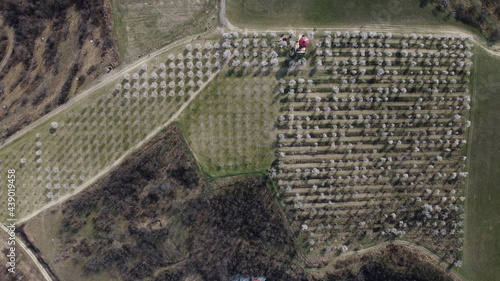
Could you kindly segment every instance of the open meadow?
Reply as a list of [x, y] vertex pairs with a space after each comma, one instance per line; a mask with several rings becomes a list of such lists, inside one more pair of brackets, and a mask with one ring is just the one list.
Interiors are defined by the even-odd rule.
[[323, 27], [327, 28], [333, 26], [340, 28], [373, 28], [390, 30], [401, 26], [408, 32], [412, 32], [416, 28], [425, 28], [445, 30], [467, 30], [485, 44], [496, 44], [496, 49], [500, 48], [500, 2], [487, 0], [468, 0], [452, 1], [430, 0], [354, 0], [350, 1], [336, 0], [313, 0], [309, 1], [291, 0], [272, 0], [268, 1], [258, 0], [245, 1], [241, 0], [227, 0], [227, 12], [228, 20], [233, 24], [241, 28], [250, 28], [269, 29], [276, 28]]
[[[266, 173], [274, 158], [273, 148], [275, 144], [276, 138], [273, 131], [279, 111], [278, 92], [272, 89], [276, 87], [276, 80], [272, 67], [260, 65], [262, 58], [254, 58], [252, 53], [251, 59], [235, 58], [232, 62], [239, 64], [252, 61], [258, 62], [259, 66], [236, 67], [222, 72], [204, 89], [199, 97], [184, 112], [180, 122], [186, 135], [187, 140], [199, 163], [205, 172], [211, 176], [224, 176], [259, 172]], [[253, 51], [248, 48], [247, 52], [242, 52], [240, 58]], [[269, 38], [261, 41], [268, 42]]]
[[500, 137], [498, 121], [500, 117], [500, 100], [497, 96], [500, 92], [500, 84], [497, 79], [500, 75], [500, 59], [489, 54], [481, 48], [476, 48], [474, 63], [474, 88], [471, 112], [472, 128], [469, 132], [470, 141], [468, 146], [469, 168], [470, 176], [467, 182], [467, 191], [465, 230], [464, 257], [464, 266], [459, 272], [468, 280], [496, 280], [500, 274], [500, 235], [500, 215], [498, 207], [500, 203], [500, 194], [497, 189], [500, 178], [499, 168], [500, 164]]
[[298, 27], [330, 26], [338, 24], [353, 24], [361, 26], [365, 23], [378, 24], [415, 24], [423, 21], [437, 24], [441, 21], [433, 16], [430, 8], [424, 8], [425, 12], [415, 13], [415, 10], [420, 10], [418, 1], [385, 1], [381, 0], [369, 1], [365, 0], [345, 1], [326, 1], [322, 0], [302, 1], [290, 1], [274, 0], [268, 1], [258, 0], [254, 1], [234, 0], [227, 0], [228, 12], [228, 18], [235, 25], [249, 28], [253, 27], [257, 27], [261, 28], [269, 26], [277, 27], [300, 26]]

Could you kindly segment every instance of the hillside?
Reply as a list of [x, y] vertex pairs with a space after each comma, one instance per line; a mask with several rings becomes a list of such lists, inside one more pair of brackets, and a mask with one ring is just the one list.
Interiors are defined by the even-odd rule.
[[183, 280], [189, 277], [193, 280], [225, 280], [231, 276], [239, 274], [255, 274], [264, 275], [275, 280], [301, 280], [304, 275], [294, 263], [298, 255], [294, 240], [266, 182], [258, 177], [235, 177], [212, 181], [201, 174], [188, 150], [177, 126], [171, 126], [144, 147], [141, 152], [133, 155], [107, 177], [65, 203], [50, 210], [27, 223], [25, 230], [32, 241], [41, 251], [44, 258], [61, 280], [100, 280], [105, 277], [109, 280]]
[[433, 261], [419, 252], [403, 246], [393, 245], [334, 261], [324, 274], [312, 274], [303, 269], [302, 247], [300, 242], [296, 242], [270, 188], [260, 176], [240, 176], [211, 180], [201, 174], [188, 150], [176, 124], [161, 133], [139, 152], [129, 158], [108, 176], [72, 199], [41, 214], [24, 225], [25, 233], [60, 280], [189, 280], [229, 280], [233, 276], [265, 276], [270, 280], [390, 280], [386, 279], [358, 279], [362, 277], [377, 276], [381, 278], [411, 278], [422, 281], [421, 272], [433, 275], [436, 280], [450, 280], [449, 276], [433, 266]]
[[[294, 2], [228, 0], [229, 23], [217, 25], [218, 0], [161, 1], [105, 0], [92, 1], [50, 0], [45, 2], [8, 0], [0, 5], [0, 167], [16, 177], [0, 175], [0, 182], [9, 182], [9, 190], [0, 191], [0, 199], [6, 206], [16, 185], [15, 212], [5, 207], [0, 212], [4, 219], [15, 216], [19, 221], [18, 235], [39, 258], [35, 265], [62, 280], [235, 280], [234, 276], [264, 276], [269, 280], [422, 280], [495, 280], [499, 267], [498, 243], [499, 219], [496, 188], [498, 181], [498, 74], [500, 70], [494, 44], [500, 4], [489, 0], [423, 1], [372, 0]], [[23, 276], [37, 273], [29, 268], [21, 268]], [[35, 120], [22, 134], [11, 135]], [[225, 22], [225, 0], [219, 17]], [[102, 75], [119, 63], [124, 64], [107, 75]], [[67, 102], [81, 92], [80, 98]]]
[[[37, 119], [59, 105], [63, 104], [99, 76], [107, 71], [108, 66], [115, 66], [119, 63], [111, 27], [112, 16], [109, 3], [105, 0], [95, 1], [30, 1], [0, 1], [0, 22], [3, 20], [5, 26], [0, 25], [0, 53], [7, 53], [8, 44], [13, 44], [13, 50], [0, 71], [0, 142], [5, 139], [29, 123]], [[12, 41], [5, 35], [10, 31], [14, 33]]]

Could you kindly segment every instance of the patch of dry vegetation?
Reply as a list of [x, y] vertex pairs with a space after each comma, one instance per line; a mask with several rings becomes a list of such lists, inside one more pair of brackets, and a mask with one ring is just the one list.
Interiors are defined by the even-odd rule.
[[2, 58], [0, 61], [0, 69], [1, 71], [7, 61], [11, 51], [13, 42], [13, 37], [11, 32], [7, 27], [3, 26], [3, 24], [0, 20], [0, 58]]
[[138, 152], [133, 155], [107, 177], [62, 205], [46, 212], [27, 224], [25, 229], [31, 241], [40, 248], [44, 258], [60, 279], [67, 280], [98, 280], [102, 278], [109, 280], [186, 280], [191, 277], [200, 280], [224, 280], [236, 274], [262, 275], [279, 280], [301, 280], [305, 276], [294, 263], [297, 255], [294, 239], [265, 181], [259, 177], [236, 177], [212, 181], [201, 174], [183, 139], [178, 126], [171, 126]]
[[169, 1], [151, 0], [140, 1], [130, 0], [111, 0], [114, 18], [113, 23], [113, 27], [117, 42], [120, 57], [125, 60], [131, 60], [146, 54], [167, 44], [175, 42], [176, 40], [208, 30], [215, 30], [217, 23], [217, 6], [219, 1], [215, 0], [173, 0]]
[[443, 281], [456, 280], [451, 275], [440, 270], [433, 265], [433, 261], [426, 255], [413, 248], [400, 245], [391, 244], [365, 253], [361, 253], [337, 260], [326, 272], [324, 276], [314, 278], [314, 280], [332, 280], [340, 281], [369, 280], [373, 281], [400, 280], [408, 280], [421, 281], [428, 280]]
[[0, 107], [1, 125], [0, 140], [5, 139], [29, 123], [47, 113], [58, 105], [63, 104], [80, 89], [85, 87], [97, 77], [105, 72], [108, 65], [117, 65], [118, 59], [115, 50], [115, 44], [111, 32], [110, 25], [112, 20], [110, 7], [105, 0], [97, 1], [37, 1], [31, 0], [22, 2], [16, 1], [1, 1], [0, 6], [0, 16], [6, 25], [14, 29], [15, 34], [14, 50], [6, 64], [0, 72]]
[[16, 258], [15, 273], [9, 272], [6, 265], [8, 261], [7, 255], [11, 253], [9, 249], [13, 246], [7, 244], [7, 239], [8, 237], [6, 233], [2, 231], [0, 239], [0, 245], [2, 245], [2, 249], [0, 255], [0, 264], [2, 267], [0, 270], [0, 280], [45, 280], [41, 274], [37, 269], [30, 258], [20, 247], [16, 247]]

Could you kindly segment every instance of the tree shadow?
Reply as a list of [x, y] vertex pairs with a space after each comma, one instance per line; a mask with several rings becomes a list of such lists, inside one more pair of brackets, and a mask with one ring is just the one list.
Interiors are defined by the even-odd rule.
[[289, 67], [289, 63], [291, 60], [292, 59], [288, 58], [281, 64], [281, 66], [275, 73], [275, 78], [278, 80], [284, 78], [288, 73], [290, 68]]
[[429, 4], [430, 0], [419, 0], [420, 2], [419, 7], [423, 8], [424, 7], [425, 7]]

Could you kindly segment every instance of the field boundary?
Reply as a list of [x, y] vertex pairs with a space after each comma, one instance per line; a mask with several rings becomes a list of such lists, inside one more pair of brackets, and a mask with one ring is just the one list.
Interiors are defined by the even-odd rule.
[[[378, 25], [336, 25], [335, 28], [330, 28], [336, 30], [344, 30], [351, 31], [358, 30], [363, 31], [374, 30], [384, 32], [394, 32], [409, 33], [413, 32], [424, 33], [448, 32], [453, 33], [457, 33], [461, 35], [472, 36], [472, 41], [483, 48], [485, 50], [492, 55], [500, 57], [500, 48], [494, 50], [484, 45], [485, 42], [481, 42], [472, 34], [463, 28], [447, 26], [445, 29], [439, 28], [437, 29], [426, 26], [417, 26], [413, 25], [408, 28], [408, 26], [402, 25], [390, 25], [380, 24]], [[240, 31], [245, 29], [237, 27], [230, 23], [227, 17], [226, 8], [226, 0], [221, 0], [221, 10], [220, 12], [221, 24], [229, 30]], [[307, 30], [313, 29], [310, 27], [293, 27], [294, 30]], [[282, 31], [286, 28], [276, 29], [267, 29], [266, 32], [277, 32]], [[328, 28], [321, 27], [317, 30], [327, 30]]]

